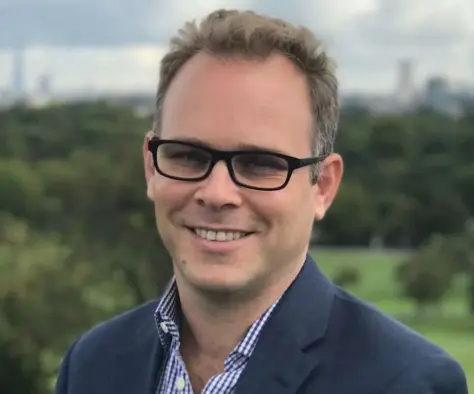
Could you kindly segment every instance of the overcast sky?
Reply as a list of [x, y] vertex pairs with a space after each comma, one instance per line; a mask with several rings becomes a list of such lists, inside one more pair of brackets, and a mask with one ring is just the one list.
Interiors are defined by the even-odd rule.
[[27, 85], [31, 88], [40, 74], [46, 72], [54, 75], [53, 84], [56, 90], [146, 90], [153, 92], [156, 86], [158, 61], [166, 49], [169, 37], [187, 20], [201, 17], [208, 12], [220, 7], [249, 9], [288, 19], [296, 24], [305, 24], [326, 41], [329, 51], [338, 61], [342, 90], [388, 91], [394, 87], [397, 61], [408, 56], [415, 62], [415, 73], [420, 82], [429, 74], [443, 74], [454, 80], [474, 82], [474, 0], [220, 0], [0, 0], [0, 90], [9, 85], [11, 77], [11, 49], [22, 46], [26, 48], [27, 70]]

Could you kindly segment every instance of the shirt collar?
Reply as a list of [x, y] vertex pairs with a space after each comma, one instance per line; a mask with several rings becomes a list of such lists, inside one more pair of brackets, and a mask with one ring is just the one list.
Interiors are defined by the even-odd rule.
[[175, 339], [179, 340], [179, 331], [180, 319], [179, 314], [180, 308], [179, 295], [174, 277], [167, 286], [162, 296], [159, 301], [154, 314], [156, 325], [158, 329], [160, 339], [162, 346], [166, 347], [169, 343], [167, 335], [169, 333]]
[[[179, 341], [180, 309], [179, 294], [174, 277], [168, 285], [159, 302], [155, 311], [155, 321], [158, 329], [161, 342], [163, 346], [167, 346], [168, 342], [166, 334], [169, 333], [175, 339]], [[281, 296], [276, 302], [251, 325], [233, 351], [230, 356], [235, 353], [249, 358], [253, 351], [257, 343], [262, 330], [281, 298]], [[166, 327], [166, 333], [163, 329], [163, 323]]]

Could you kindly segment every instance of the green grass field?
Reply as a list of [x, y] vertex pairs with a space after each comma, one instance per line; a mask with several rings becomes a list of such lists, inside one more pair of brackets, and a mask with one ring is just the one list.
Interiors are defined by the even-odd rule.
[[474, 391], [474, 318], [469, 318], [467, 314], [467, 306], [462, 294], [462, 283], [456, 285], [450, 295], [445, 299], [440, 307], [427, 316], [420, 317], [415, 316], [413, 304], [397, 295], [397, 286], [393, 279], [393, 268], [407, 256], [400, 252], [345, 250], [338, 250], [314, 249], [311, 253], [324, 273], [332, 277], [338, 269], [347, 266], [356, 266], [361, 272], [361, 282], [348, 291], [371, 303], [408, 325], [448, 351], [451, 355], [461, 363], [467, 375], [469, 388]]

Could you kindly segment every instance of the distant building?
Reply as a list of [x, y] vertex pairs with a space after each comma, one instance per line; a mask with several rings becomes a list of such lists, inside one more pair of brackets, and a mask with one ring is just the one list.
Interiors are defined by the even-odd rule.
[[39, 77], [37, 85], [37, 93], [43, 96], [51, 96], [52, 94], [52, 78], [50, 74], [45, 73]]
[[358, 94], [344, 95], [341, 99], [341, 105], [343, 109], [356, 110], [366, 110], [373, 114], [395, 114], [400, 112], [398, 107], [396, 98], [392, 95], [376, 95], [362, 94]]
[[398, 70], [397, 83], [395, 95], [397, 104], [399, 110], [403, 112], [407, 111], [411, 111], [417, 104], [417, 94], [415, 85], [414, 66], [412, 60], [408, 59], [402, 59], [398, 65]]
[[12, 69], [11, 92], [14, 97], [21, 100], [26, 94], [26, 87], [25, 78], [26, 80], [25, 72], [25, 68], [24, 51], [21, 49], [17, 49], [13, 51], [12, 65], [13, 65]]
[[434, 111], [445, 114], [449, 116], [458, 117], [462, 115], [463, 111], [463, 107], [461, 98], [459, 92], [454, 91], [451, 87], [448, 79], [440, 76], [436, 76], [428, 79], [425, 85], [423, 100], [423, 107], [428, 108]]
[[373, 95], [365, 93], [352, 94], [342, 96], [341, 100], [342, 108], [352, 112], [367, 111], [373, 114], [384, 115], [398, 115], [414, 113], [426, 109], [443, 114], [447, 116], [457, 118], [462, 116], [468, 107], [474, 107], [474, 87], [465, 81], [457, 84], [445, 77], [439, 76], [432, 76], [422, 85], [417, 86], [413, 68], [413, 62], [408, 59], [403, 59], [398, 64], [397, 81], [393, 92], [379, 95]]
[[38, 78], [36, 88], [32, 93], [27, 96], [27, 101], [30, 106], [37, 108], [45, 107], [53, 102], [52, 78], [51, 75], [45, 73]]

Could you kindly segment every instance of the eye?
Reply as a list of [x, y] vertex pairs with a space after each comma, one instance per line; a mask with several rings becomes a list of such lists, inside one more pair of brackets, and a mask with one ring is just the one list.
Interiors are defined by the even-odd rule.
[[288, 167], [288, 163], [283, 159], [275, 155], [262, 153], [256, 154], [247, 154], [239, 156], [238, 160], [240, 166], [247, 167], [263, 168], [286, 171]]
[[275, 155], [264, 153], [257, 153], [255, 154], [243, 154], [235, 157], [234, 162], [235, 170], [241, 175], [247, 177], [269, 177], [280, 176], [287, 173], [288, 167], [288, 163], [280, 157]]
[[168, 144], [164, 144], [160, 146], [159, 153], [158, 157], [167, 160], [179, 163], [193, 163], [200, 164], [209, 162], [210, 158], [207, 152], [203, 151], [198, 148], [192, 147], [177, 143], [172, 143]]

